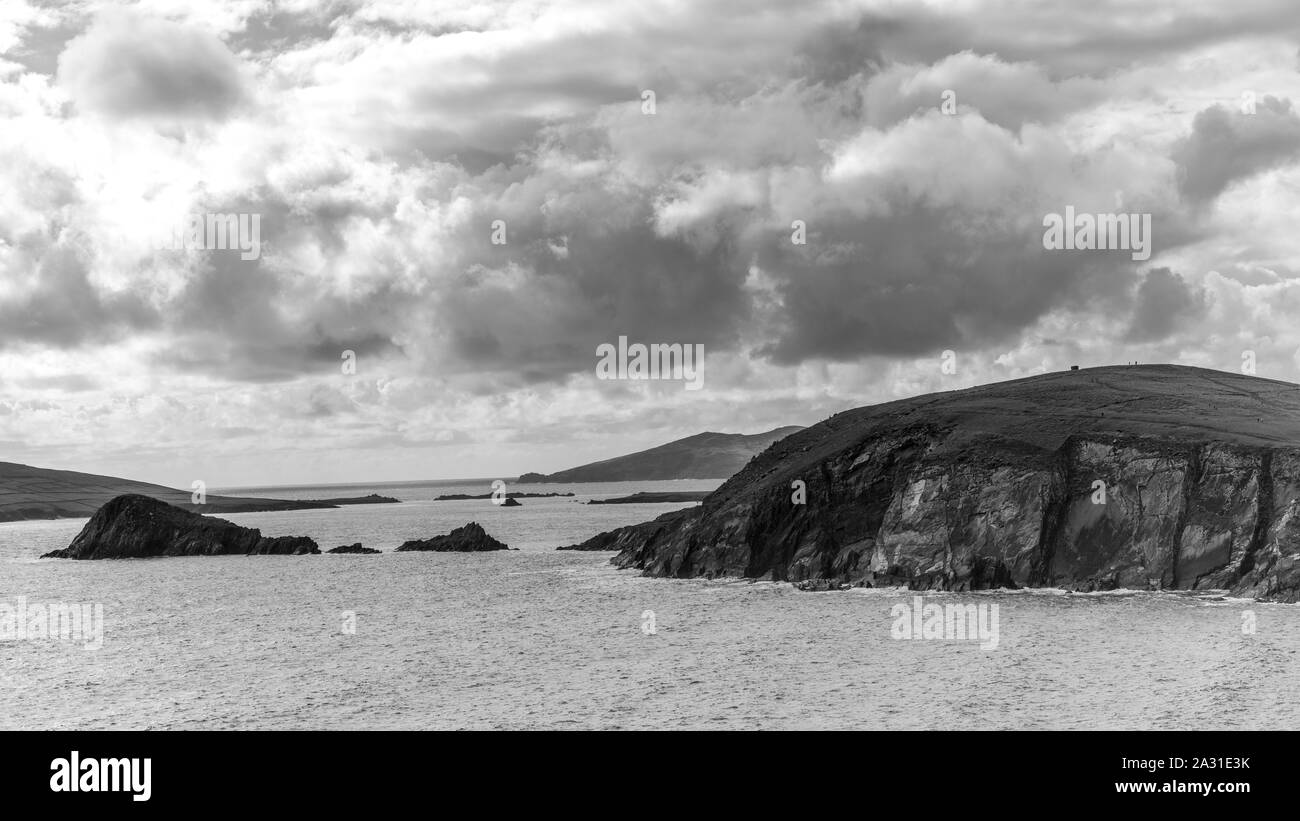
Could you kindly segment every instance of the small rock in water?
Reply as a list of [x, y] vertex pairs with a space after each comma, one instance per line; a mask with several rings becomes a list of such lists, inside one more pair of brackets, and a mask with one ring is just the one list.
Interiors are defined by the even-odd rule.
[[330, 554], [377, 554], [382, 552], [376, 549], [366, 548], [360, 543], [353, 543], [355, 544], [336, 547], [326, 551]]
[[399, 552], [414, 551], [453, 552], [477, 552], [501, 550], [510, 550], [507, 545], [491, 537], [476, 523], [472, 522], [444, 535], [437, 536], [424, 540], [410, 540], [395, 549]]
[[810, 592], [817, 592], [847, 590], [851, 589], [852, 585], [848, 583], [843, 583], [836, 580], [821, 578], [823, 579], [811, 579], [795, 582], [794, 587], [799, 590]]

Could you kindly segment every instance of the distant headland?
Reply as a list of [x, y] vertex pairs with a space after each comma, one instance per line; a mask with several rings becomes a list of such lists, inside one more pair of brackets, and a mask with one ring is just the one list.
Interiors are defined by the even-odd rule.
[[567, 483], [696, 479], [725, 479], [735, 474], [751, 459], [775, 442], [801, 430], [800, 426], [788, 426], [753, 435], [706, 432], [638, 452], [547, 474], [531, 472], [518, 476], [517, 483]]

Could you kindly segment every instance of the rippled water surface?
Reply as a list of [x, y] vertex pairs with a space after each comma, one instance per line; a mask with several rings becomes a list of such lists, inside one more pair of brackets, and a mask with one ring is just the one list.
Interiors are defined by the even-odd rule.
[[[680, 505], [585, 506], [580, 500], [641, 490], [709, 488], [716, 482], [517, 488], [577, 491], [575, 499], [524, 499], [520, 508], [498, 508], [485, 501], [432, 502], [434, 493], [487, 493], [484, 484], [363, 487], [405, 499], [405, 504], [228, 516], [271, 535], [310, 534], [325, 548], [357, 541], [388, 551], [405, 539], [432, 536], [474, 519], [518, 551], [477, 554], [390, 553], [374, 556], [234, 557], [92, 562], [37, 560], [39, 553], [67, 545], [85, 520], [0, 524], [0, 603], [83, 602], [103, 605], [105, 630], [100, 647], [38, 639], [0, 642], [0, 728], [400, 728], [1084, 728], [1300, 729], [1300, 606], [1260, 604], [1215, 596], [1154, 593], [1071, 595], [1048, 591], [927, 596], [925, 601], [999, 605], [999, 646], [983, 651], [977, 642], [894, 640], [891, 606], [914, 600], [908, 591], [799, 592], [782, 583], [647, 579], [609, 567], [607, 553], [555, 552], [554, 548]], [[263, 494], [307, 498], [351, 494], [358, 489], [318, 488]], [[356, 634], [343, 633], [344, 611], [356, 613]], [[1242, 633], [1244, 611], [1254, 612], [1255, 634]], [[654, 611], [655, 634], [642, 631], [645, 610]]]

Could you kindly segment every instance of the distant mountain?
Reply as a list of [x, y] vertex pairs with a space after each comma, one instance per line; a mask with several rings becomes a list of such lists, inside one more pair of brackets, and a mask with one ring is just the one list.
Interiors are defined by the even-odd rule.
[[318, 500], [283, 500], [207, 495], [203, 505], [192, 504], [192, 492], [120, 478], [36, 467], [0, 461], [0, 521], [89, 517], [110, 500], [121, 495], [136, 494], [150, 497], [196, 513], [226, 514], [240, 512], [332, 508], [341, 505], [398, 501], [375, 496], [354, 499]]
[[521, 475], [517, 481], [521, 483], [558, 483], [690, 479], [725, 479], [739, 471], [753, 457], [775, 442], [803, 429], [798, 426], [787, 426], [763, 433], [750, 435], [707, 432], [675, 441], [643, 451], [564, 470], [551, 474], [528, 473]]

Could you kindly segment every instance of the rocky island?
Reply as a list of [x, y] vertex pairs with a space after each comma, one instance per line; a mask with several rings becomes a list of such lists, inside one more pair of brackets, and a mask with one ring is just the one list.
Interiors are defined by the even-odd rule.
[[303, 536], [263, 537], [258, 529], [242, 527], [221, 519], [200, 515], [146, 496], [131, 494], [114, 498], [97, 510], [68, 547], [45, 554], [41, 558], [96, 559], [140, 558], [171, 556], [258, 555], [296, 555], [321, 553], [315, 541]]
[[373, 493], [359, 497], [342, 497], [317, 500], [303, 500], [314, 507], [333, 507], [355, 505], [380, 504], [400, 504], [402, 500]]
[[997, 588], [1056, 587], [1080, 592], [1116, 589], [1227, 589], [1232, 595], [1287, 602], [1300, 601], [1300, 385], [1185, 366], [1145, 365], [1083, 369], [922, 396], [847, 411], [774, 443], [699, 505], [597, 536], [572, 549], [618, 549], [614, 564], [665, 577], [729, 576], [805, 582], [814, 589], [853, 585], [961, 591]]
[[382, 552], [378, 549], [366, 548], [360, 542], [349, 545], [339, 546], [326, 551], [329, 554], [378, 554]]
[[400, 552], [413, 551], [456, 552], [477, 552], [501, 550], [511, 550], [507, 545], [493, 538], [485, 532], [483, 528], [474, 521], [445, 535], [436, 536], [425, 540], [410, 540], [395, 549]]
[[713, 491], [678, 491], [646, 492], [642, 491], [625, 496], [590, 500], [586, 504], [593, 505], [650, 503], [669, 503], [702, 501]]

